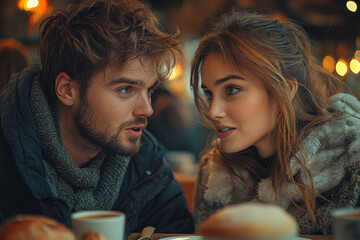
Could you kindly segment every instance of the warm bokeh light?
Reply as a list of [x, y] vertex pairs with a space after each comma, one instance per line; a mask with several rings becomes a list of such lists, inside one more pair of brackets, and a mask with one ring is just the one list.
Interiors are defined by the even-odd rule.
[[19, 8], [24, 10], [27, 11], [31, 11], [32, 9], [37, 7], [38, 5], [39, 7], [39, 1], [37, 0], [20, 0], [18, 4], [18, 6]]
[[26, 7], [29, 9], [36, 7], [40, 4], [39, 3], [37, 0], [29, 0], [27, 3]]
[[333, 57], [329, 56], [325, 56], [323, 60], [322, 66], [323, 64], [323, 66], [328, 72], [333, 73], [335, 69], [335, 59]]
[[174, 80], [178, 78], [183, 72], [183, 69], [181, 65], [179, 64], [177, 64], [171, 71], [169, 78], [169, 80]]
[[353, 73], [358, 74], [360, 71], [360, 62], [358, 60], [354, 59], [352, 59], [350, 63], [350, 68]]
[[347, 7], [349, 11], [354, 12], [356, 12], [357, 8], [357, 6], [356, 2], [352, 1], [347, 1], [346, 6]]
[[340, 57], [341, 58], [346, 58], [348, 54], [349, 50], [349, 47], [347, 43], [345, 42], [339, 42], [336, 47], [336, 55]]
[[275, 13], [273, 16], [273, 17], [281, 22], [287, 22], [288, 20], [288, 18], [284, 15], [280, 13]]
[[348, 71], [348, 66], [346, 61], [342, 59], [340, 59], [336, 64], [335, 69], [338, 75], [343, 76], [345, 76]]
[[360, 61], [360, 50], [357, 50], [354, 55], [356, 60]]
[[34, 26], [36, 23], [40, 21], [45, 14], [52, 11], [51, 7], [49, 5], [47, 0], [19, 0], [18, 3], [18, 8], [22, 10], [30, 12], [28, 21], [29, 26]]

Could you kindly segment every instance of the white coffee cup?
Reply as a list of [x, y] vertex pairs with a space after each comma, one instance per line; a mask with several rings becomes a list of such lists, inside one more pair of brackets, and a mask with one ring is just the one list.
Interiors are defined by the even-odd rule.
[[88, 233], [89, 231], [93, 231], [105, 236], [110, 240], [124, 240], [125, 224], [125, 215], [123, 212], [106, 210], [90, 210], [88, 211], [82, 211], [71, 214], [72, 227], [77, 239], [81, 239], [85, 233]]
[[334, 240], [347, 240], [360, 239], [360, 208], [341, 208], [333, 211], [332, 215], [333, 217], [333, 228]]

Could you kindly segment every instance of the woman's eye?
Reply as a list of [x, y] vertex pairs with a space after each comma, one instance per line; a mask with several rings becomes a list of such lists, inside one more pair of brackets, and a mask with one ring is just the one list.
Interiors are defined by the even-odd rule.
[[213, 97], [211, 92], [207, 91], [204, 91], [204, 95], [207, 101], [210, 102], [211, 102]]
[[226, 95], [230, 96], [235, 94], [239, 92], [240, 90], [241, 92], [241, 88], [236, 86], [228, 85], [230, 86], [226, 86], [225, 89]]

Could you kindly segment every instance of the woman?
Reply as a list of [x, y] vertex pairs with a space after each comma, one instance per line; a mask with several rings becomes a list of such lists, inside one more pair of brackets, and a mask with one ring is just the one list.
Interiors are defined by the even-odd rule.
[[359, 206], [360, 175], [360, 103], [356, 98], [348, 93], [340, 93], [346, 89], [342, 82], [321, 68], [312, 55], [308, 38], [301, 27], [291, 22], [281, 22], [268, 16], [245, 12], [225, 16], [213, 31], [204, 36], [201, 40], [192, 64], [191, 83], [197, 107], [202, 116], [216, 131], [218, 137], [213, 143], [210, 150], [203, 155], [200, 165], [196, 192], [194, 202], [194, 215], [197, 226], [218, 209], [226, 205], [254, 201], [276, 204], [282, 206], [295, 216], [299, 224], [301, 234], [327, 234], [331, 232], [331, 213], [333, 209], [348, 206]]

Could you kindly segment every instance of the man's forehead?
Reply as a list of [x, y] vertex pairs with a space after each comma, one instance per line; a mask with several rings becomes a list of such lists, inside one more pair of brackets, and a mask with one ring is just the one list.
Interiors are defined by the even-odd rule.
[[153, 61], [149, 59], [133, 58], [121, 64], [115, 64], [113, 63], [108, 65], [100, 74], [102, 78], [108, 81], [113, 81], [117, 79], [128, 79], [134, 81], [139, 81], [138, 85], [142, 84], [144, 85], [151, 84], [158, 80], [159, 76], [158, 75], [157, 68]]
[[116, 61], [115, 57], [112, 62], [109, 63], [109, 66], [119, 69], [129, 69], [127, 70], [134, 69], [142, 69], [148, 72], [154, 71], [156, 74], [157, 70], [157, 61], [154, 61], [155, 59], [145, 56], [131, 56], [133, 57], [129, 57], [125, 60]]

